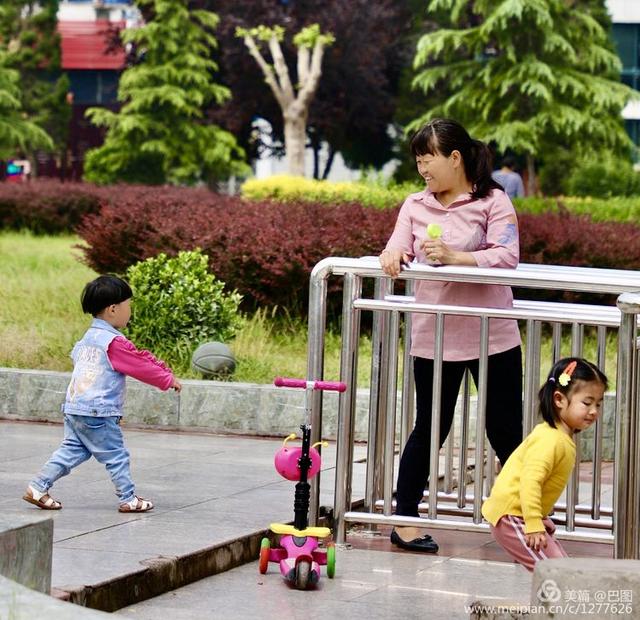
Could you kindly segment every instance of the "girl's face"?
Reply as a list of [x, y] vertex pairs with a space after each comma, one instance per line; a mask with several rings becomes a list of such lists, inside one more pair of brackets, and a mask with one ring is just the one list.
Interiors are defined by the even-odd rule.
[[430, 191], [437, 193], [445, 192], [453, 188], [458, 180], [457, 169], [462, 164], [462, 160], [459, 151], [455, 150], [447, 157], [440, 153], [419, 155], [416, 156], [416, 163], [418, 172], [424, 179]]
[[575, 387], [566, 395], [557, 390], [554, 394], [554, 401], [559, 427], [570, 435], [577, 431], [584, 430], [593, 424], [601, 413], [604, 394], [604, 387], [599, 381], [576, 381]]

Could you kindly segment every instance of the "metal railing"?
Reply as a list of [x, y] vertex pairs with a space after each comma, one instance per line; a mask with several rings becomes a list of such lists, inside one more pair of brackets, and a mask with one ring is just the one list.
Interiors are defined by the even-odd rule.
[[[640, 304], [640, 278], [640, 272], [540, 265], [520, 265], [516, 270], [413, 264], [404, 269], [398, 278], [406, 281], [407, 295], [393, 295], [393, 281], [382, 273], [376, 256], [354, 259], [331, 257], [318, 263], [311, 274], [309, 308], [308, 379], [323, 379], [327, 281], [330, 276], [343, 276], [341, 379], [348, 387], [339, 400], [336, 476], [333, 513], [335, 542], [344, 543], [349, 522], [401, 525], [426, 525], [449, 529], [487, 529], [480, 512], [483, 499], [489, 492], [495, 476], [495, 455], [490, 447], [485, 448], [485, 404], [489, 328], [492, 318], [513, 318], [525, 325], [525, 336], [523, 428], [526, 435], [534, 425], [542, 362], [542, 325], [549, 324], [551, 332], [551, 363], [561, 356], [563, 325], [571, 326], [571, 355], [582, 355], [585, 326], [596, 331], [596, 362], [606, 373], [608, 364], [606, 349], [608, 331], [617, 330], [617, 380], [614, 416], [615, 442], [612, 506], [602, 505], [603, 420], [595, 424], [589, 501], [581, 504], [579, 475], [580, 449], [577, 444], [577, 465], [567, 487], [566, 501], [556, 504], [554, 518], [564, 525], [558, 528], [559, 537], [586, 540], [614, 541], [616, 558], [640, 558], [638, 527], [640, 520], [640, 439], [637, 326]], [[401, 451], [413, 426], [413, 383], [408, 338], [413, 313], [435, 314], [434, 391], [430, 478], [426, 501], [419, 506], [428, 519], [392, 515], [395, 452]], [[464, 381], [461, 408], [446, 444], [438, 451], [440, 386], [443, 352], [444, 317], [448, 315], [478, 316], [480, 324], [479, 371], [475, 425], [471, 424], [472, 411], [468, 375]], [[414, 280], [426, 280], [508, 285], [518, 287], [619, 295], [617, 306], [516, 301], [512, 309], [420, 304], [410, 295]], [[353, 443], [361, 312], [373, 312], [371, 375], [364, 511], [350, 511], [353, 468]], [[316, 393], [312, 403], [312, 442], [319, 441], [322, 431], [322, 393]], [[315, 477], [312, 489], [311, 520], [317, 519], [319, 478]], [[374, 279], [374, 298], [363, 298], [363, 279]], [[399, 359], [403, 364], [400, 407], [397, 406]], [[399, 356], [401, 316], [404, 320], [403, 355]], [[472, 472], [472, 493], [468, 492], [467, 475]], [[471, 450], [472, 430], [478, 439]], [[396, 424], [396, 410], [400, 410], [400, 422]], [[454, 474], [457, 453], [457, 486]]]

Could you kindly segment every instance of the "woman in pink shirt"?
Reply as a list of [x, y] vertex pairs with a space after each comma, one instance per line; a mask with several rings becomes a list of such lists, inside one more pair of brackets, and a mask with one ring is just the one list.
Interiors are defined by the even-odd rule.
[[[414, 260], [427, 264], [515, 268], [520, 257], [517, 219], [512, 203], [501, 187], [492, 178], [491, 153], [485, 144], [472, 138], [456, 120], [434, 119], [415, 133], [410, 145], [419, 173], [427, 183], [426, 189], [407, 198], [400, 211], [394, 231], [379, 259], [383, 271], [394, 278], [400, 274], [401, 266]], [[418, 506], [429, 478], [435, 314], [415, 314], [412, 318], [411, 354], [414, 358], [416, 394], [416, 423], [402, 454], [398, 475], [396, 515], [419, 517]], [[522, 364], [519, 332], [516, 320], [490, 319], [486, 421], [487, 436], [503, 464], [522, 439]], [[444, 443], [452, 423], [456, 402], [464, 372], [468, 367], [477, 385], [479, 361], [480, 322], [478, 318], [449, 315], [445, 317], [440, 432], [440, 446]], [[508, 286], [432, 281], [416, 281], [416, 300], [421, 303], [503, 308], [511, 308], [513, 300], [512, 291]], [[391, 533], [391, 541], [402, 548], [433, 553], [438, 552], [438, 544], [419, 527], [398, 527]], [[441, 236], [429, 239], [425, 230], [429, 224], [438, 224]]]

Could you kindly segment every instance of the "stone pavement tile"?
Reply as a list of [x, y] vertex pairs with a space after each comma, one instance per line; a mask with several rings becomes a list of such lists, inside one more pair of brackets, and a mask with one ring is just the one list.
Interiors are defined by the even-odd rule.
[[[111, 481], [103, 466], [91, 459], [55, 484], [51, 494], [63, 503], [63, 510], [46, 513], [54, 520], [53, 586], [93, 584], [140, 570], [143, 561], [160, 556], [182, 556], [266, 529], [270, 523], [292, 521], [295, 484], [280, 477], [273, 468], [273, 456], [282, 444], [282, 439], [249, 438], [198, 433], [137, 430], [125, 427], [125, 436], [131, 455], [132, 474], [139, 494], [155, 501], [154, 511], [142, 514], [119, 514]], [[0, 449], [0, 508], [6, 516], [42, 513], [21, 499], [27, 484], [61, 441], [62, 425], [6, 422], [0, 423], [0, 447], [11, 446], [11, 450]], [[324, 452], [321, 502], [333, 501], [335, 444], [331, 444]], [[354, 469], [354, 489], [362, 488], [365, 465], [357, 463]], [[356, 446], [356, 454], [362, 455], [364, 449]]]
[[491, 600], [513, 599], [516, 592], [524, 602], [528, 600], [531, 578], [527, 572], [509, 565], [451, 560], [437, 557], [353, 549], [349, 550], [338, 549], [336, 577], [330, 581], [323, 573], [318, 589], [311, 591], [297, 591], [284, 582], [275, 564], [270, 564], [267, 575], [259, 575], [256, 562], [243, 566], [116, 612], [115, 616], [147, 620], [169, 614], [173, 620], [192, 620], [197, 618], [232, 617], [239, 620], [285, 618], [295, 620], [337, 618], [429, 618], [442, 619], [469, 618], [463, 606], [480, 597]]

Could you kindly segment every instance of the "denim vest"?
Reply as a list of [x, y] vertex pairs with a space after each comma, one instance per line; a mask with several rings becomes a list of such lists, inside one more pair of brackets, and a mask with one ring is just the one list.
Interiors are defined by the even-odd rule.
[[95, 319], [81, 340], [76, 343], [71, 353], [75, 365], [62, 409], [65, 414], [104, 417], [122, 415], [126, 386], [125, 375], [115, 370], [110, 363], [107, 353], [111, 341], [122, 334], [103, 319]]

